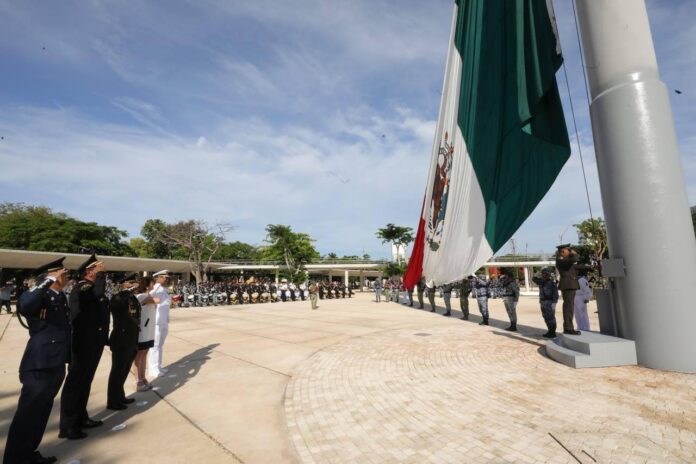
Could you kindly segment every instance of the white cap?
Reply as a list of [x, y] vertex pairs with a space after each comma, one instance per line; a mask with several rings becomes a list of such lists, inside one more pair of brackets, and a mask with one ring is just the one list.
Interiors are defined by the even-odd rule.
[[162, 270], [158, 272], [152, 274], [153, 277], [163, 276], [167, 276], [171, 273], [167, 270]]

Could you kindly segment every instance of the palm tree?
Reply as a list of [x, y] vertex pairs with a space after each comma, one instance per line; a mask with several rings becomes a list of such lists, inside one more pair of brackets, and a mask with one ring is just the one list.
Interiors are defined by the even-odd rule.
[[398, 251], [401, 246], [406, 246], [414, 240], [412, 228], [408, 227], [397, 226], [391, 223], [390, 223], [384, 228], [378, 229], [376, 236], [382, 240], [382, 243], [391, 243], [397, 248], [397, 261], [400, 262]]

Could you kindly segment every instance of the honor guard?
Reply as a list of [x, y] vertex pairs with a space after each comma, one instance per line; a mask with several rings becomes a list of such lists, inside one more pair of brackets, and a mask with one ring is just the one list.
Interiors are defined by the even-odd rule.
[[93, 420], [88, 416], [87, 407], [92, 382], [108, 338], [109, 321], [108, 304], [105, 294], [106, 287], [105, 270], [103, 263], [93, 255], [77, 269], [81, 279], [72, 289], [68, 298], [70, 309], [73, 333], [72, 342], [72, 356], [61, 398], [61, 410], [59, 438], [80, 439], [88, 435], [82, 429], [101, 426], [103, 421]]
[[430, 312], [436, 312], [435, 299], [435, 293], [436, 289], [433, 281], [431, 280], [427, 282], [426, 283], [427, 291], [427, 295], [431, 308]]
[[517, 319], [516, 308], [519, 300], [520, 292], [519, 286], [517, 282], [508, 271], [503, 274], [498, 280], [500, 285], [499, 290], [502, 297], [505, 308], [510, 320], [510, 326], [504, 329], [508, 331], [517, 331], [517, 325], [516, 327]]
[[462, 280], [459, 286], [459, 290], [460, 308], [462, 312], [461, 320], [469, 320], [469, 302], [468, 298], [471, 293], [471, 283], [474, 279], [472, 275], [467, 278]]
[[446, 311], [443, 315], [448, 317], [451, 316], [451, 296], [453, 288], [452, 284], [446, 284], [442, 286], [443, 295]]
[[489, 313], [488, 309], [489, 287], [488, 281], [486, 280], [485, 276], [480, 276], [473, 279], [472, 291], [473, 295], [477, 300], [479, 310], [482, 316], [482, 320], [478, 325], [489, 325]]
[[419, 309], [424, 309], [424, 294], [426, 286], [425, 283], [425, 277], [422, 276], [419, 280], [417, 284], [417, 296], [419, 304]]
[[539, 298], [542, 315], [547, 326], [547, 333], [542, 335], [546, 338], [552, 338], [556, 337], [556, 332], [557, 324], [555, 316], [555, 311], [558, 298], [558, 289], [555, 282], [551, 276], [551, 271], [548, 269], [543, 269], [539, 276], [534, 276], [532, 280], [539, 288]]
[[43, 457], [38, 450], [50, 415], [54, 400], [65, 378], [65, 365], [70, 359], [70, 348], [71, 332], [67, 299], [62, 290], [68, 281], [68, 271], [63, 268], [64, 257], [34, 270], [37, 277], [36, 286], [22, 294], [18, 314], [26, 318], [29, 331], [29, 339], [19, 367], [19, 377], [22, 384], [18, 406], [9, 428], [3, 462], [7, 464], [42, 463], [56, 463], [56, 457]]
[[373, 289], [374, 287], [376, 302], [379, 303], [381, 302], [382, 286], [382, 281], [381, 277], [378, 277], [374, 282]]
[[109, 344], [112, 354], [112, 365], [108, 381], [107, 408], [111, 410], [121, 410], [126, 409], [126, 405], [136, 401], [125, 397], [124, 385], [126, 381], [137, 352], [138, 339], [140, 327], [141, 306], [134, 293], [138, 286], [136, 273], [130, 273], [118, 280], [121, 287], [120, 291], [113, 296], [110, 304], [113, 326], [109, 340]]

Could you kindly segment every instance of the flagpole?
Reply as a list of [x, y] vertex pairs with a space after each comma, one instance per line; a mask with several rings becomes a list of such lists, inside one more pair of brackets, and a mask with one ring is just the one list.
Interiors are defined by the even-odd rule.
[[639, 364], [653, 368], [696, 373], [696, 305], [693, 294], [696, 288], [696, 246], [667, 88], [660, 78], [644, 0], [577, 0], [577, 10], [591, 96], [590, 112], [611, 258], [623, 258], [626, 277], [616, 279], [617, 322], [620, 336], [635, 340]]

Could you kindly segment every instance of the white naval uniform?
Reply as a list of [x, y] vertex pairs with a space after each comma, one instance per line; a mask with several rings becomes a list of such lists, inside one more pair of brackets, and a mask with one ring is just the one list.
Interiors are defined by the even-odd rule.
[[170, 302], [170, 298], [167, 289], [157, 282], [150, 294], [151, 297], [160, 299], [160, 303], [157, 305], [156, 314], [156, 320], [154, 340], [154, 347], [148, 352], [148, 363], [150, 374], [157, 377], [163, 373], [161, 366], [162, 362], [163, 346], [168, 333]]
[[576, 291], [574, 305], [574, 312], [577, 328], [577, 330], [584, 331], [589, 331], [590, 329], [589, 319], [587, 309], [587, 303], [584, 301], [589, 301], [592, 297], [592, 289], [586, 277], [578, 277], [578, 283], [580, 288]]

